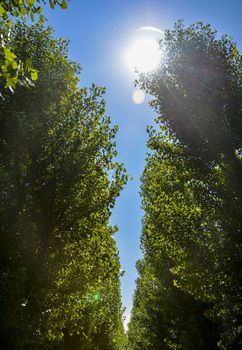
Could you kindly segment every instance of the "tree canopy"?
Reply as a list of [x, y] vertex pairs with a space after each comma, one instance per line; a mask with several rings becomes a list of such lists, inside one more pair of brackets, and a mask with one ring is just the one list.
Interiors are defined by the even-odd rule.
[[[127, 343], [122, 323], [122, 307], [120, 295], [120, 264], [118, 252], [113, 236], [117, 229], [108, 223], [117, 197], [128, 179], [124, 165], [117, 162], [115, 138], [118, 129], [106, 114], [105, 89], [94, 84], [89, 88], [79, 86], [80, 65], [68, 59], [68, 41], [54, 38], [52, 28], [46, 28], [40, 23], [30, 26], [19, 22], [12, 24], [10, 16], [39, 16], [41, 23], [41, 0], [26, 1], [0, 1], [0, 14], [5, 27], [0, 57], [2, 72], [0, 76], [0, 299], [0, 344], [3, 349], [104, 350], [167, 350], [172, 349], [195, 350], [233, 350], [242, 348], [241, 286], [242, 170], [242, 58], [233, 40], [225, 35], [219, 36], [210, 26], [199, 22], [187, 27], [180, 21], [159, 40], [162, 57], [159, 68], [151, 73], [140, 74], [136, 83], [153, 97], [151, 104], [157, 114], [156, 127], [147, 127], [149, 151], [141, 180], [141, 194], [143, 211], [141, 241], [144, 257], [137, 262], [138, 276]], [[19, 62], [24, 62], [29, 81], [36, 80], [35, 84], [16, 83], [21, 81], [21, 66]], [[60, 6], [66, 9], [66, 1], [49, 1], [50, 7]], [[15, 86], [14, 93], [5, 87]], [[6, 35], [11, 26], [11, 35]]]
[[[163, 53], [160, 67], [154, 72], [147, 74], [141, 74], [137, 83], [155, 98], [151, 103], [158, 115], [157, 121], [160, 127], [158, 131], [150, 128], [148, 145], [151, 151], [146, 160], [146, 166], [142, 178], [142, 197], [145, 214], [143, 221], [142, 244], [145, 254], [144, 271], [151, 269], [156, 290], [144, 298], [139, 294], [140, 284], [146, 284], [143, 271], [138, 282], [131, 324], [131, 341], [134, 349], [159, 349], [163, 341], [168, 349], [236, 349], [241, 346], [241, 287], [242, 277], [241, 273], [242, 183], [242, 163], [241, 159], [242, 139], [242, 105], [242, 58], [234, 42], [224, 34], [220, 39], [214, 29], [199, 22], [186, 28], [180, 20], [172, 30], [167, 30], [159, 43]], [[139, 346], [132, 330], [138, 325], [141, 305], [145, 309], [152, 321], [142, 325], [144, 331], [153, 333], [154, 339], [160, 339], [159, 345]], [[159, 329], [153, 328], [155, 313], [148, 311], [152, 308], [158, 309]], [[169, 309], [170, 299], [175, 292], [176, 298], [174, 309]], [[172, 282], [167, 293], [167, 277]], [[139, 334], [141, 343], [148, 337]], [[189, 310], [193, 310], [191, 314], [193, 318], [188, 318]], [[192, 332], [194, 341], [188, 340]], [[209, 328], [214, 330], [209, 335]]]
[[77, 87], [79, 66], [68, 59], [68, 41], [61, 39], [54, 39], [50, 28], [45, 29], [42, 25], [28, 26], [18, 22], [12, 29], [11, 46], [22, 61], [29, 57], [39, 72], [39, 78], [33, 87], [18, 86], [13, 94], [1, 84], [0, 117], [0, 182], [1, 190], [0, 213], [1, 217], [0, 236], [0, 316], [1, 320], [0, 337], [1, 348], [7, 349], [81, 349], [112, 350], [121, 349], [124, 338], [122, 322], [122, 307], [120, 297], [120, 266], [118, 253], [113, 235], [117, 228], [109, 226], [109, 218], [116, 199], [127, 179], [123, 165], [116, 162], [117, 151], [114, 140], [117, 129], [105, 114], [104, 88], [92, 85], [90, 89]]
[[[0, 42], [0, 76], [5, 80], [5, 88], [9, 88], [12, 90], [15, 88], [17, 83], [28, 85], [33, 83], [38, 77], [38, 70], [32, 64], [30, 57], [26, 57], [26, 61], [21, 61], [20, 59], [13, 50], [11, 46], [11, 40], [10, 38], [13, 25], [14, 19], [23, 19], [30, 18], [34, 23], [36, 15], [38, 18], [38, 23], [43, 23], [46, 19], [43, 13], [43, 9], [42, 4], [46, 4], [46, 0], [0, 0]], [[48, 0], [49, 6], [53, 9], [57, 6], [63, 9], [67, 9], [67, 0]]]

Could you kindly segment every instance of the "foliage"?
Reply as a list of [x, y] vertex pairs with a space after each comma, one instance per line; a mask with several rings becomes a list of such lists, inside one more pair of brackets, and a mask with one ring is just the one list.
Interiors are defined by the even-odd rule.
[[93, 86], [89, 89], [77, 87], [79, 69], [78, 65], [68, 60], [68, 43], [62, 39], [53, 39], [51, 29], [44, 29], [40, 24], [31, 27], [18, 23], [13, 28], [11, 39], [11, 46], [22, 61], [29, 57], [39, 72], [39, 77], [34, 87], [18, 86], [14, 94], [2, 87], [0, 105], [0, 153], [1, 189], [0, 214], [1, 218], [0, 235], [0, 267], [1, 279], [0, 314], [1, 322], [0, 337], [1, 347], [5, 349], [102, 349], [119, 350], [124, 337], [121, 319], [122, 315], [119, 279], [119, 259], [115, 242], [112, 236], [116, 229], [109, 226], [109, 218], [116, 199], [127, 179], [123, 165], [114, 161], [117, 154], [114, 138], [118, 127], [111, 127], [109, 117], [105, 116], [105, 102], [102, 96], [106, 89]]
[[224, 34], [221, 39], [217, 39], [215, 30], [211, 30], [211, 26], [198, 23], [187, 28], [183, 26], [182, 22], [178, 22], [173, 30], [165, 32], [164, 39], [159, 42], [164, 53], [160, 68], [152, 74], [141, 77], [140, 84], [145, 88], [155, 97], [152, 104], [160, 116], [160, 121], [165, 123], [188, 149], [189, 154], [196, 158], [200, 166], [208, 167], [216, 163], [221, 163], [222, 156], [228, 164], [230, 174], [232, 178], [231, 187], [234, 183], [233, 190], [241, 190], [241, 161], [238, 156], [242, 146], [241, 106], [242, 64], [242, 58], [234, 42]]
[[[193, 315], [200, 314], [214, 329], [211, 345], [206, 344], [207, 331], [202, 332], [203, 341], [199, 342], [200, 336], [194, 336], [194, 345], [188, 345], [183, 342], [195, 328], [179, 314], [179, 307], [187, 310], [187, 303], [178, 298], [180, 305], [175, 307], [175, 317], [170, 310], [168, 314], [173, 326], [167, 326], [166, 321], [161, 321], [166, 331], [154, 332], [160, 341], [165, 341], [167, 328], [176, 332], [176, 346], [172, 342], [167, 348], [184, 349], [195, 348], [208, 349], [206, 348], [238, 349], [241, 345], [241, 285], [242, 277], [241, 273], [242, 185], [242, 172], [241, 151], [242, 147], [241, 98], [242, 59], [233, 41], [224, 35], [218, 40], [216, 32], [208, 25], [197, 23], [186, 28], [181, 21], [173, 29], [166, 31], [160, 45], [164, 54], [159, 70], [149, 74], [141, 74], [138, 83], [155, 98], [151, 104], [159, 114], [157, 120], [160, 126], [160, 131], [156, 132], [150, 127], [148, 144], [152, 152], [148, 157], [142, 180], [142, 196], [145, 213], [143, 224], [142, 243], [146, 257], [164, 286], [163, 273], [169, 273], [173, 283], [173, 291], [169, 292], [165, 299], [158, 302], [158, 310], [166, 316], [168, 299], [174, 293], [182, 292], [193, 309]], [[183, 319], [187, 326], [182, 332], [176, 322], [176, 317]], [[153, 302], [148, 296], [146, 304]], [[152, 349], [160, 348], [155, 345], [147, 348]], [[169, 265], [169, 271], [164, 267], [164, 263]], [[133, 312], [134, 318], [137, 312], [135, 307]], [[135, 318], [131, 322], [135, 326]], [[144, 280], [141, 273], [140, 281]]]
[[129, 348], [133, 350], [141, 350], [159, 349], [163, 350], [174, 349], [214, 349], [217, 339], [217, 329], [204, 315], [204, 305], [196, 301], [189, 295], [181, 291], [173, 285], [173, 277], [170, 270], [171, 261], [151, 258], [146, 256], [144, 260], [138, 262], [139, 277], [137, 283], [134, 301], [131, 321], [129, 325], [128, 337], [129, 341]]
[[[10, 37], [14, 18], [23, 18], [29, 17], [34, 23], [36, 15], [38, 18], [38, 23], [43, 23], [46, 19], [42, 13], [43, 11], [41, 4], [46, 4], [46, 0], [0, 0], [0, 30], [1, 28], [0, 37], [0, 76], [4, 78], [5, 82], [5, 88], [15, 89], [18, 82], [21, 83], [30, 84], [38, 78], [38, 70], [32, 66], [31, 58], [27, 58], [23, 63], [12, 49]], [[67, 8], [67, 0], [49, 0], [48, 3], [53, 10], [57, 5], [63, 9]]]

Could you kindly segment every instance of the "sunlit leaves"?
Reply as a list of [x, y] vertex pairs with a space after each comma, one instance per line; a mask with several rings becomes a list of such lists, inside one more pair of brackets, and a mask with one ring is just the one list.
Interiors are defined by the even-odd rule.
[[67, 1], [66, 0], [62, 0], [62, 3], [61, 1], [60, 5], [62, 9], [67, 9], [68, 5], [67, 6]]
[[[22, 19], [29, 17], [33, 23], [36, 15], [39, 24], [42, 24], [46, 19], [42, 13], [43, 7], [42, 9], [41, 3], [45, 4], [45, 1], [39, 0], [24, 0], [16, 1], [10, 0], [8, 1], [0, 0], [0, 24], [1, 28], [0, 45], [0, 77], [2, 77], [5, 82], [5, 88], [15, 89], [18, 82], [22, 83], [24, 77], [25, 84], [31, 85], [31, 81], [37, 80], [38, 76], [37, 70], [30, 65], [28, 67], [25, 62], [20, 60], [12, 50], [14, 49], [10, 45], [9, 39], [11, 35], [12, 21], [11, 16], [15, 17], [18, 19]], [[57, 5], [63, 9], [67, 9], [67, 0], [49, 0], [49, 5], [53, 10]]]
[[[1, 131], [0, 136], [1, 174], [1, 204], [0, 208], [1, 220], [0, 236], [1, 244], [1, 282], [0, 315], [5, 324], [0, 335], [1, 345], [6, 344], [10, 349], [33, 348], [44, 348], [58, 346], [86, 348], [90, 347], [99, 350], [119, 350], [124, 338], [123, 328], [121, 323], [122, 311], [120, 296], [120, 267], [116, 244], [112, 236], [116, 229], [109, 226], [110, 213], [115, 201], [127, 179], [123, 165], [115, 161], [117, 152], [114, 140], [117, 130], [106, 115], [105, 101], [103, 95], [106, 89], [92, 85], [90, 89], [77, 87], [79, 66], [68, 60], [67, 41], [53, 38], [51, 29], [45, 29], [39, 25], [31, 27], [18, 23], [13, 29], [11, 41], [17, 56], [24, 58], [33, 80], [37, 77], [31, 67], [35, 65], [39, 77], [31, 88], [22, 86], [12, 94], [3, 89], [2, 93], [4, 97], [0, 105], [0, 117]], [[14, 57], [7, 51], [8, 59]]]
[[[172, 283], [172, 288], [166, 297], [168, 304], [169, 297], [176, 289], [178, 294], [182, 291], [185, 297], [192, 297], [189, 303], [195, 314], [202, 307], [205, 319], [209, 320], [214, 328], [212, 339], [221, 349], [230, 349], [240, 346], [241, 328], [241, 318], [239, 312], [241, 305], [241, 233], [242, 162], [239, 155], [242, 143], [241, 114], [241, 79], [242, 63], [241, 56], [234, 42], [224, 34], [220, 39], [211, 26], [199, 22], [186, 28], [180, 20], [172, 30], [167, 30], [160, 44], [165, 53], [163, 62], [157, 71], [140, 77], [140, 86], [155, 98], [150, 104], [158, 112], [159, 133], [148, 127], [150, 152], [142, 178], [142, 203], [145, 213], [143, 221], [142, 243], [146, 256], [150, 259], [151, 267], [157, 271], [157, 277], [164, 286], [168, 275]], [[204, 341], [190, 345], [183, 343], [191, 329], [183, 329], [183, 335], [179, 332], [183, 314], [171, 315], [171, 309], [167, 315], [173, 320], [172, 337], [167, 344], [167, 348], [178, 348], [191, 349], [196, 348], [207, 349], [209, 345], [205, 343], [207, 331], [204, 325]], [[160, 307], [164, 307], [165, 299]], [[157, 270], [157, 264], [162, 271]]]

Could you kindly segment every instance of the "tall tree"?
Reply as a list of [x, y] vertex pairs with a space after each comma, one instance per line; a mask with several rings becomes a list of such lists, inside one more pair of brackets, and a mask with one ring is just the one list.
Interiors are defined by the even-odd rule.
[[154, 349], [158, 350], [179, 349], [193, 350], [194, 349], [215, 349], [218, 338], [218, 334], [216, 325], [204, 316], [205, 305], [199, 301], [195, 301], [193, 297], [177, 288], [173, 283], [173, 276], [170, 270], [171, 262], [167, 258], [162, 260], [161, 257], [157, 258], [146, 255], [144, 260], [138, 262], [138, 266], [139, 277], [137, 281], [131, 319], [128, 332], [129, 348], [133, 350], [149, 350]]
[[122, 312], [120, 297], [119, 274], [119, 259], [115, 242], [112, 236], [116, 229], [109, 226], [109, 219], [115, 200], [127, 179], [123, 165], [114, 161], [117, 154], [114, 139], [118, 127], [111, 127], [110, 118], [105, 115], [105, 102], [102, 96], [106, 89], [93, 86], [89, 89], [77, 87], [79, 66], [68, 60], [68, 42], [62, 39], [53, 39], [52, 30], [38, 25], [30, 27], [19, 23], [13, 27], [11, 46], [22, 61], [29, 57], [39, 72], [39, 78], [34, 87], [19, 86], [13, 94], [2, 86], [1, 92], [3, 97], [0, 101], [0, 146], [1, 196], [0, 213], [1, 217], [0, 236], [0, 271], [1, 275], [0, 316], [1, 321], [0, 334], [1, 347], [5, 349], [77, 349], [119, 349], [124, 336], [121, 322]]
[[[196, 303], [202, 303], [203, 309], [202, 317], [209, 319], [216, 329], [215, 340], [211, 348], [236, 349], [241, 346], [241, 287], [242, 277], [241, 273], [242, 185], [242, 171], [241, 151], [242, 147], [241, 94], [242, 60], [234, 42], [224, 34], [220, 40], [208, 24], [197, 23], [186, 28], [180, 21], [173, 29], [166, 31], [160, 45], [163, 55], [159, 69], [149, 74], [141, 74], [138, 83], [155, 98], [151, 103], [158, 114], [157, 120], [162, 130], [157, 133], [150, 128], [149, 146], [152, 152], [148, 158], [142, 181], [142, 193], [145, 212], [142, 239], [142, 243], [146, 254], [151, 257], [152, 264], [156, 267], [157, 261], [169, 261], [169, 266], [174, 286], [191, 298]], [[177, 348], [189, 348], [183, 344], [179, 335], [180, 344]]]

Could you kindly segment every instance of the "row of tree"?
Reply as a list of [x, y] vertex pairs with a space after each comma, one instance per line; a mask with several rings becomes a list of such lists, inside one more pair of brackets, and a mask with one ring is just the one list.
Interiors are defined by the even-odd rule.
[[129, 327], [129, 348], [133, 350], [178, 349], [190, 350], [199, 349], [242, 349], [242, 261], [241, 257], [242, 229], [242, 58], [234, 42], [225, 35], [220, 38], [210, 26], [199, 23], [186, 27], [179, 21], [173, 30], [167, 30], [160, 42], [163, 58], [160, 67], [155, 72], [140, 76], [139, 85], [155, 98], [151, 103], [158, 115], [157, 121], [159, 130], [148, 128], [149, 138], [148, 145], [150, 149], [142, 179], [142, 202], [144, 211], [143, 228], [141, 240], [145, 258], [137, 263], [139, 275], [137, 282], [131, 321]]
[[1, 77], [0, 120], [0, 251], [0, 349], [79, 349], [114, 350], [123, 349], [125, 340], [122, 322], [122, 307], [120, 297], [120, 263], [113, 235], [116, 229], [109, 225], [110, 213], [115, 201], [127, 179], [123, 165], [114, 161], [117, 154], [114, 138], [118, 128], [111, 126], [110, 118], [105, 115], [104, 89], [93, 85], [90, 89], [78, 87], [79, 66], [68, 59], [68, 42], [62, 39], [53, 39], [52, 30], [39, 24], [33, 26], [17, 23], [12, 29], [8, 45], [22, 63], [29, 60], [38, 72], [38, 80], [31, 86], [18, 85], [13, 93], [5, 87], [5, 78]]
[[[16, 69], [14, 62], [8, 65], [5, 74], [0, 77], [0, 275], [0, 343], [2, 349], [68, 349], [119, 350], [127, 348], [122, 322], [122, 307], [120, 297], [120, 264], [113, 235], [116, 229], [109, 225], [111, 210], [127, 178], [123, 165], [114, 161], [117, 154], [114, 140], [117, 129], [105, 114], [104, 89], [94, 85], [89, 89], [78, 87], [79, 66], [68, 59], [68, 42], [62, 39], [53, 39], [52, 30], [39, 24], [33, 26], [17, 23], [8, 38], [8, 51], [4, 51], [3, 60], [11, 61], [5, 52], [13, 52], [20, 62], [29, 63], [38, 73], [38, 80], [26, 85], [17, 80], [15, 93], [6, 88], [6, 81]], [[233, 41], [224, 35], [220, 40], [210, 26], [198, 23], [187, 28], [180, 21], [173, 30], [167, 31], [160, 43], [163, 54], [161, 65], [155, 72], [140, 76], [139, 85], [155, 98], [151, 103], [158, 115], [157, 122], [160, 129], [148, 128], [150, 152], [142, 178], [142, 204], [145, 212], [141, 240], [145, 258], [137, 262], [138, 278], [128, 336], [128, 350], [181, 349], [242, 349], [241, 281], [242, 179], [242, 59]], [[59, 4], [65, 7], [65, 1], [53, 1], [53, 5]], [[32, 6], [35, 2], [26, 1], [25, 7]]]

